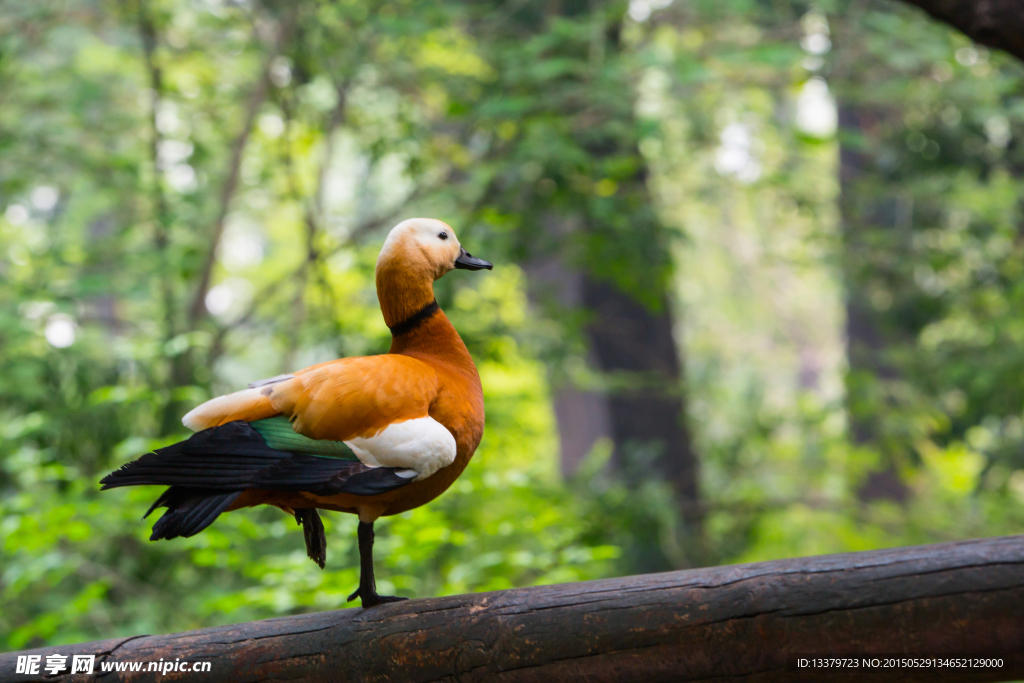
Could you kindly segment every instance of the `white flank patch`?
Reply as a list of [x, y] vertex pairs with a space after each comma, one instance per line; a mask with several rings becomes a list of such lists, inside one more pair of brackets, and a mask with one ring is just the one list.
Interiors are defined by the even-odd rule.
[[415, 471], [417, 480], [425, 479], [441, 468], [448, 466], [455, 460], [456, 444], [454, 437], [442, 424], [428, 416], [389, 425], [373, 437], [352, 439], [345, 442], [366, 465], [411, 469]]

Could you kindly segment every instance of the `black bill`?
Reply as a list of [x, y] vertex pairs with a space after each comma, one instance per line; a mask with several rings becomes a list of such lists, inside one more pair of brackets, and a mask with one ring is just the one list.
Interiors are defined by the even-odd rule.
[[487, 261], [474, 257], [463, 248], [460, 248], [460, 253], [455, 262], [455, 269], [462, 269], [471, 270], [492, 269], [494, 265]]

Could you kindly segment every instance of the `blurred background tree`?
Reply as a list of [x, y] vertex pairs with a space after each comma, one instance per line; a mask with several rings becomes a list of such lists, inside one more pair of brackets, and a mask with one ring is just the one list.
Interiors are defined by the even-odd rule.
[[1021, 202], [1024, 69], [903, 5], [858, 2], [439, 2], [147, 0], [20, 3], [4, 0], [0, 5], [0, 630], [6, 649], [195, 627], [340, 606], [357, 581], [353, 519], [328, 514], [328, 571], [313, 566], [292, 521], [271, 509], [231, 513], [193, 539], [153, 544], [140, 517], [157, 491], [97, 491], [102, 474], [147, 450], [184, 437], [179, 415], [197, 402], [259, 378], [341, 356], [384, 352], [390, 342], [373, 290], [373, 264], [384, 233], [403, 216], [430, 215], [452, 223], [469, 249], [496, 262], [496, 271], [471, 279], [454, 274], [438, 283], [437, 294], [480, 366], [489, 416], [484, 442], [464, 476], [438, 502], [388, 520], [380, 532], [381, 589], [420, 596], [585, 579], [665, 569], [1017, 532], [1024, 521], [1024, 283]]

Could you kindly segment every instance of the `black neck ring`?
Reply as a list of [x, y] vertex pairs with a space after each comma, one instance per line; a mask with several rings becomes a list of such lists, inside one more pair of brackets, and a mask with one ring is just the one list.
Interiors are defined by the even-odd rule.
[[405, 320], [393, 326], [388, 326], [394, 338], [410, 332], [418, 327], [427, 320], [435, 313], [440, 310], [439, 306], [435, 299]]

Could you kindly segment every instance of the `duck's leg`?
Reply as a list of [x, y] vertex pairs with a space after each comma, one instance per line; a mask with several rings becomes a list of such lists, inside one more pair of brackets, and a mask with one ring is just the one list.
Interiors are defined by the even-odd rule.
[[360, 521], [358, 528], [358, 545], [360, 557], [360, 580], [358, 589], [348, 597], [348, 601], [354, 600], [357, 596], [361, 598], [362, 608], [369, 608], [383, 603], [394, 602], [409, 599], [403, 597], [378, 595], [376, 591], [373, 564], [372, 550], [374, 538], [373, 522]]

